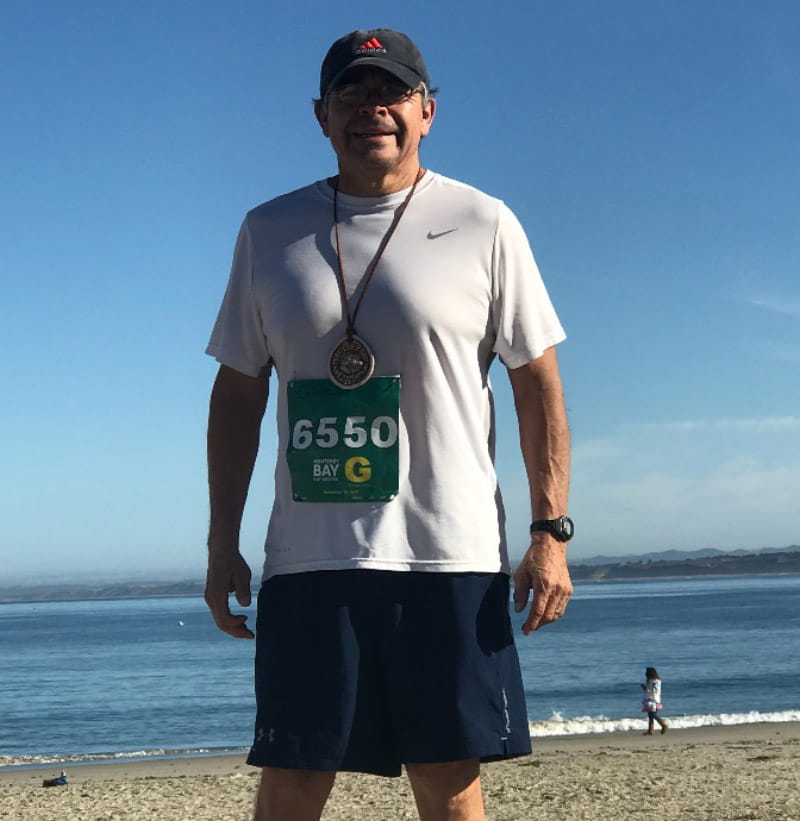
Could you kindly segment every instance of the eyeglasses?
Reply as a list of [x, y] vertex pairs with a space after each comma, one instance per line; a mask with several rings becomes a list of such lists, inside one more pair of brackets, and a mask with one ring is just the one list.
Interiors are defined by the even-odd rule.
[[400, 83], [388, 82], [380, 86], [372, 86], [359, 83], [343, 83], [332, 90], [328, 93], [341, 104], [351, 107], [360, 107], [372, 99], [379, 105], [384, 106], [396, 105], [408, 101], [417, 93], [423, 93], [424, 83], [420, 88], [412, 89]]

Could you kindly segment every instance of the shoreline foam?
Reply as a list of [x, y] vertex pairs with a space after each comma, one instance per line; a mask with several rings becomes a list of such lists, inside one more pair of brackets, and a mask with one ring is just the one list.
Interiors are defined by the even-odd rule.
[[[155, 760], [168, 760], [188, 758], [205, 758], [217, 756], [246, 755], [249, 748], [244, 745], [215, 748], [207, 747], [126, 751], [39, 755], [0, 755], [0, 774], [10, 770], [62, 766], [90, 766], [94, 764], [109, 764]], [[536, 744], [545, 739], [579, 736], [606, 737], [641, 731], [647, 722], [644, 717], [608, 719], [602, 716], [580, 716], [566, 719], [555, 713], [550, 719], [528, 722], [532, 741]], [[741, 726], [800, 722], [800, 710], [788, 710], [779, 712], [765, 713], [718, 714], [679, 716], [665, 715], [672, 729], [703, 729], [722, 726]]]

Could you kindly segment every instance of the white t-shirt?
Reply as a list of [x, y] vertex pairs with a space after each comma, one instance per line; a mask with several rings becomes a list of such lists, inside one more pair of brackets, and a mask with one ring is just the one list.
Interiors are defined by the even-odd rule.
[[654, 711], [661, 708], [661, 679], [648, 679], [646, 683], [645, 692], [643, 702], [644, 711]]
[[[323, 180], [264, 203], [247, 214], [238, 237], [229, 284], [206, 352], [222, 363], [253, 377], [273, 366], [278, 374], [278, 455], [275, 473], [275, 496], [266, 539], [264, 576], [315, 570], [360, 568], [450, 572], [510, 572], [505, 539], [505, 515], [494, 466], [494, 409], [488, 371], [495, 354], [510, 368], [519, 368], [565, 338], [537, 268], [524, 231], [511, 211], [500, 201], [466, 185], [427, 170], [378, 264], [355, 323], [356, 333], [368, 343], [376, 358], [375, 375], [401, 375], [399, 420], [399, 493], [389, 502], [332, 503], [294, 502], [285, 452], [290, 439], [286, 386], [289, 380], [327, 378], [329, 352], [345, 335], [346, 319], [339, 287], [333, 221], [333, 189]], [[346, 288], [354, 307], [367, 268], [407, 192], [372, 198], [338, 195], [339, 231]]]

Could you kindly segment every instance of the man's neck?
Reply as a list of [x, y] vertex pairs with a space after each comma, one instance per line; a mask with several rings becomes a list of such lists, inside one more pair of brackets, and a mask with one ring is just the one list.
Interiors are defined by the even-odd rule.
[[366, 197], [377, 197], [392, 194], [411, 187], [422, 170], [418, 164], [411, 168], [385, 173], [366, 174], [362, 172], [354, 174], [340, 167], [338, 177], [330, 178], [330, 184], [338, 186], [338, 191], [343, 194]]

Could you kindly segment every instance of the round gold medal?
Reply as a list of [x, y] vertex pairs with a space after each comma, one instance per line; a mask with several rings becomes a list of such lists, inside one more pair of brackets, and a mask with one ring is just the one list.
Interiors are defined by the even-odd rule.
[[345, 389], [352, 389], [360, 387], [370, 379], [374, 371], [375, 363], [375, 358], [367, 344], [359, 336], [353, 335], [349, 338], [345, 338], [338, 343], [330, 354], [329, 363], [329, 373], [332, 381], [339, 387]]

